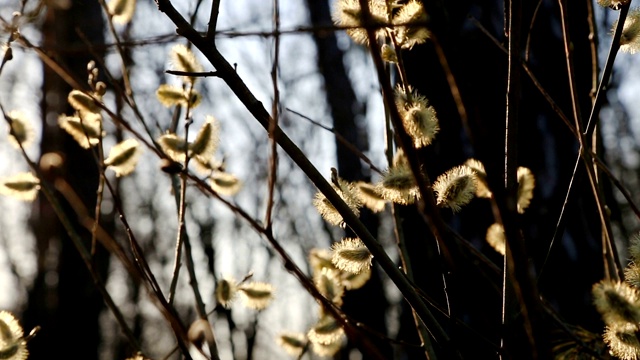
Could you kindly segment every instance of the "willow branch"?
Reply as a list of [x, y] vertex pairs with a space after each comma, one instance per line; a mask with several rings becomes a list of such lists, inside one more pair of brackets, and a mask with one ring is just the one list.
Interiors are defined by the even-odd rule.
[[[425, 322], [435, 338], [448, 345], [450, 341], [448, 336], [407, 279], [385, 252], [383, 248], [354, 214], [332, 187], [303, 153], [282, 130], [278, 125], [273, 130], [273, 136], [278, 144], [326, 197], [332, 203], [348, 225], [365, 244], [413, 308], [415, 308], [423, 322]], [[262, 104], [255, 97], [225, 58], [220, 54], [214, 43], [203, 37], [187, 23], [168, 0], [156, 0], [158, 7], [177, 27], [176, 31], [194, 44], [198, 48], [217, 70], [220, 76], [258, 122], [268, 131], [271, 121], [271, 117]]]

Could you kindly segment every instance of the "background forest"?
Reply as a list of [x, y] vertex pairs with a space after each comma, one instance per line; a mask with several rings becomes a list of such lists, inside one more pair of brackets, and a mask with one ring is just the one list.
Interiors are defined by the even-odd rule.
[[2, 60], [0, 68], [0, 132], [0, 195], [0, 226], [0, 311], [0, 352], [0, 359], [47, 358], [110, 359], [271, 359], [332, 357], [336, 359], [640, 359], [640, 241], [631, 241], [640, 230], [640, 139], [637, 54], [640, 49], [640, 13], [630, 1], [608, 0], [460, 0], [274, 0], [270, 1], [70, 0], [1, 0], [0, 5]]

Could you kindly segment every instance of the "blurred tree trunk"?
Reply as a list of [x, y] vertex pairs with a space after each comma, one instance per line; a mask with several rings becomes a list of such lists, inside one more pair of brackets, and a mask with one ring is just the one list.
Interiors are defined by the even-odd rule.
[[[28, 307], [25, 313], [26, 328], [39, 325], [43, 328], [37, 338], [28, 345], [33, 359], [57, 358], [97, 359], [101, 339], [100, 335], [99, 316], [103, 308], [103, 301], [82, 259], [46, 199], [42, 195], [37, 202], [32, 221], [37, 243], [37, 276], [29, 294]], [[49, 68], [45, 67], [43, 73], [42, 104], [43, 130], [40, 154], [57, 153], [65, 160], [61, 169], [55, 170], [72, 186], [91, 213], [95, 207], [99, 173], [92, 153], [79, 147], [75, 141], [57, 126], [58, 114], [73, 114], [66, 100], [71, 88]], [[80, 84], [85, 84], [87, 77], [87, 64], [93, 57], [79, 35], [80, 32], [90, 44], [102, 44], [104, 27], [101, 7], [96, 0], [86, 1], [72, 1], [68, 9], [48, 9], [42, 29], [44, 48], [77, 79]], [[105, 281], [109, 255], [99, 245], [93, 263]], [[91, 235], [78, 224], [72, 209], [63, 201], [66, 213], [85, 242], [87, 249], [91, 249]], [[55, 176], [51, 173], [45, 173], [46, 180], [51, 181]]]
[[[344, 138], [347, 142], [363, 152], [368, 149], [368, 137], [363, 104], [358, 101], [347, 72], [344, 62], [344, 53], [338, 46], [337, 39], [334, 32], [314, 32], [313, 37], [316, 44], [318, 66], [324, 80], [326, 99], [330, 109], [333, 122], [333, 129]], [[383, 334], [387, 334], [385, 316], [388, 306], [379, 272], [375, 266], [372, 270], [372, 276], [368, 283], [361, 289], [346, 292], [342, 309], [350, 316]], [[339, 176], [349, 181], [370, 181], [370, 175], [368, 169], [364, 169], [359, 156], [336, 138], [336, 152]], [[332, 25], [329, 0], [306, 0], [312, 26], [324, 27]], [[377, 237], [378, 223], [378, 218], [364, 208], [361, 218], [372, 234]], [[385, 342], [375, 341], [379, 351], [387, 358], [391, 358], [391, 345]], [[353, 347], [353, 343], [343, 351], [346, 358]], [[320, 170], [328, 173], [329, 169]]]

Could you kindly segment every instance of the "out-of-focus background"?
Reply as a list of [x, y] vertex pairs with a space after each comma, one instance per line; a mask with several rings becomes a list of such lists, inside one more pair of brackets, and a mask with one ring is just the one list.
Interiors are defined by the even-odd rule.
[[[280, 101], [280, 125], [327, 178], [334, 166], [345, 179], [375, 181], [380, 177], [330, 133], [296, 113], [337, 130], [380, 168], [385, 169], [385, 114], [375, 72], [366, 48], [353, 43], [343, 31], [330, 31], [332, 0], [280, 0], [279, 62], [277, 79]], [[0, 196], [0, 308], [16, 313], [27, 331], [37, 325], [43, 329], [28, 345], [33, 358], [125, 359], [131, 351], [75, 249], [42, 196], [32, 204]], [[198, 281], [212, 319], [222, 359], [275, 359], [287, 356], [274, 339], [281, 331], [305, 331], [318, 319], [318, 304], [284, 268], [265, 240], [224, 205], [189, 187], [186, 225], [192, 241]], [[577, 184], [563, 230], [546, 263], [546, 257], [575, 160], [578, 145], [532, 83], [523, 75], [519, 161], [536, 175], [535, 197], [521, 224], [534, 266], [546, 272], [539, 282], [541, 292], [566, 321], [597, 333], [602, 330], [601, 320], [591, 305], [590, 286], [601, 279], [600, 230], [586, 180]], [[432, 178], [476, 155], [478, 146], [501, 162], [507, 57], [489, 36], [504, 42], [502, 1], [435, 1], [424, 5], [460, 88], [469, 117], [467, 125], [461, 121], [433, 45], [426, 43], [404, 53], [409, 80], [437, 109], [442, 129], [435, 144], [423, 152]], [[71, 111], [66, 101], [70, 88], [49, 70], [33, 50], [13, 43], [13, 57], [0, 74], [0, 102], [6, 110], [22, 110], [34, 125], [38, 141], [26, 151], [32, 159], [53, 151], [64, 155], [64, 176], [93, 214], [98, 175], [93, 157], [57, 127], [57, 115]], [[122, 82], [120, 57], [98, 1], [28, 1], [27, 8], [35, 17], [21, 20], [20, 34], [62, 63], [79, 79], [86, 80], [86, 62], [97, 58], [108, 88], [104, 103], [140, 129], [132, 110], [117, 99], [109, 82]], [[222, 124], [218, 156], [245, 185], [231, 200], [258, 220], [265, 216], [270, 144], [265, 132], [221, 80], [214, 77], [198, 80], [196, 87], [203, 96], [203, 104], [194, 110], [194, 128], [212, 114]], [[169, 176], [161, 172], [158, 157], [146, 150], [134, 174], [116, 182], [126, 215], [163, 290], [169, 290], [178, 222]], [[173, 112], [160, 104], [154, 93], [161, 83], [179, 84], [179, 80], [167, 74], [170, 48], [186, 41], [175, 34], [175, 27], [150, 0], [138, 0], [131, 24], [117, 27], [138, 108], [158, 136], [172, 121]], [[220, 9], [217, 45], [267, 110], [273, 101], [272, 67], [274, 59], [273, 1], [222, 1]], [[629, 190], [637, 203], [640, 199], [640, 119], [639, 56], [619, 53], [598, 131], [607, 165]], [[316, 189], [285, 155], [280, 153], [273, 232], [298, 265], [310, 274], [307, 258], [312, 248], [327, 248], [344, 233], [324, 223], [311, 204]], [[147, 294], [103, 248], [98, 248], [96, 263], [109, 291], [150, 358], [167, 358], [176, 343], [170, 328]], [[528, 62], [544, 88], [568, 115], [571, 111], [557, 2], [541, 0], [535, 21], [531, 17], [538, 2], [525, 5], [523, 29], [529, 47]], [[397, 290], [374, 265], [374, 279], [362, 289], [346, 294], [344, 311], [384, 335], [418, 345], [412, 319]], [[254, 280], [271, 282], [277, 290], [273, 304], [261, 312], [237, 306], [215, 308], [214, 283], [225, 275], [240, 279], [252, 271]], [[470, 276], [450, 295], [467, 322], [479, 332], [499, 327], [500, 296], [488, 293]], [[592, 73], [586, 1], [572, 4], [570, 25], [582, 113], [589, 114]], [[416, 282], [426, 288], [437, 287], [436, 253], [417, 214], [409, 207], [401, 209], [412, 253], [417, 255]], [[485, 229], [493, 222], [487, 203], [475, 199], [461, 214], [445, 214], [447, 222], [500, 267], [503, 259], [484, 242]], [[626, 259], [626, 243], [640, 226], [618, 191], [605, 182], [612, 222], [622, 259]], [[365, 211], [362, 218], [395, 260], [396, 250], [389, 208], [378, 216]], [[598, 58], [601, 68], [609, 47], [611, 25], [617, 13], [595, 6]], [[4, 136], [0, 136], [0, 177], [28, 170], [27, 163]], [[208, 27], [210, 1], [174, 1], [178, 10], [202, 32]], [[187, 324], [196, 318], [187, 272], [182, 270], [174, 304]], [[110, 193], [104, 193], [101, 224], [123, 245], [127, 242]], [[411, 359], [416, 349], [401, 344], [386, 347], [386, 355]], [[1, 0], [0, 15], [9, 22], [20, 1]], [[118, 129], [106, 121], [106, 148], [118, 142]], [[359, 351], [346, 345], [341, 359], [361, 359]], [[492, 346], [476, 345], [479, 354], [495, 354]], [[463, 264], [461, 273], [473, 272], [473, 264]], [[196, 52], [206, 70], [215, 70]]]

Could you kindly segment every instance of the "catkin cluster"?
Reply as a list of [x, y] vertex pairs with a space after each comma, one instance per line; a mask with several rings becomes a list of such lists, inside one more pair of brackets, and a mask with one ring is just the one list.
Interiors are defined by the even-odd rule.
[[617, 281], [604, 280], [594, 285], [592, 291], [595, 306], [602, 316], [606, 326], [604, 334], [604, 340], [612, 354], [623, 360], [635, 360], [640, 359], [640, 291], [638, 287], [640, 283], [640, 234], [632, 240], [629, 249], [632, 261], [625, 270], [626, 281]]
[[[371, 276], [372, 255], [359, 238], [345, 238], [334, 244], [330, 249], [312, 249], [309, 255], [309, 261], [312, 271], [314, 283], [317, 288], [324, 297], [338, 307], [342, 306], [342, 299], [346, 291], [361, 288], [368, 281]], [[320, 356], [332, 356], [340, 349], [345, 338], [344, 331], [339, 322], [329, 314], [321, 306], [318, 320], [306, 333], [286, 332], [279, 335], [278, 342], [287, 352], [294, 356], [298, 357], [310, 348], [315, 353]]]

